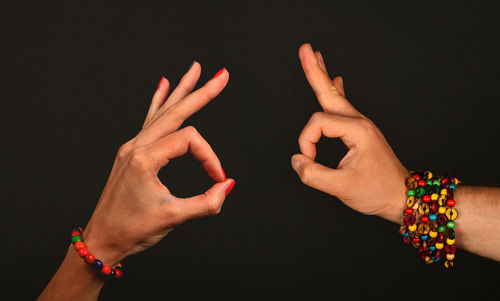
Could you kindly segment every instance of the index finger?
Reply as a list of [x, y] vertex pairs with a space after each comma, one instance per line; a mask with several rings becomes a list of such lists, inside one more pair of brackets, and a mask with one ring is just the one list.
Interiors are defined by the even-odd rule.
[[299, 51], [299, 55], [302, 67], [309, 83], [314, 91], [319, 102], [325, 112], [337, 113], [349, 116], [359, 116], [361, 115], [349, 102], [342, 94], [339, 90], [336, 89], [328, 75], [325, 66], [325, 70], [321, 67], [317, 57], [314, 52], [310, 44], [306, 43], [301, 46]]

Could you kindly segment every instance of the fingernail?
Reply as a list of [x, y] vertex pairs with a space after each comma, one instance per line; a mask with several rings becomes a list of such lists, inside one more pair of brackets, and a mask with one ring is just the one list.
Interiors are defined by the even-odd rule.
[[225, 194], [226, 196], [230, 193], [233, 188], [235, 184], [235, 182], [236, 181], [232, 180], [231, 181], [228, 185], [225, 190]]
[[224, 182], [226, 179], [226, 174], [223, 168], [221, 167], [224, 178]]
[[195, 62], [196, 61], [192, 61], [192, 62], [189, 66], [186, 72], [188, 72], [191, 68]]
[[213, 76], [213, 78], [212, 79], [217, 77], [223, 73], [226, 69], [225, 67], [221, 69]]
[[158, 89], [159, 89], [161, 85], [162, 85], [165, 80], [166, 82], [166, 78], [164, 77], [162, 77], [159, 82], [157, 88]]
[[294, 157], [293, 156], [291, 161], [292, 165], [292, 168], [296, 171], [297, 171], [300, 165], [300, 160], [298, 158]]

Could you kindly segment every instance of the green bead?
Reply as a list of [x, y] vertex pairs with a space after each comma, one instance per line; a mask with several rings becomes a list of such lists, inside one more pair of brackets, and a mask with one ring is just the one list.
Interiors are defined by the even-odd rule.
[[438, 228], [438, 232], [440, 232], [441, 233], [446, 231], [446, 226], [442, 225], [444, 226], [439, 226]]
[[408, 189], [407, 196], [415, 196], [415, 190], [410, 189], [409, 191]]
[[427, 180], [426, 183], [427, 186], [429, 186], [433, 184], [433, 181], [431, 180]]
[[415, 192], [416, 193], [416, 197], [421, 198], [425, 193], [425, 189], [422, 187], [418, 187]]
[[434, 180], [433, 183], [433, 185], [435, 185], [439, 187], [441, 186], [441, 184], [439, 180]]
[[447, 224], [447, 226], [449, 229], [453, 229], [455, 226], [455, 222], [451, 221], [450, 220]]
[[72, 237], [71, 240], [73, 244], [77, 242], [78, 241], [82, 241], [82, 238], [80, 236], [76, 235]]

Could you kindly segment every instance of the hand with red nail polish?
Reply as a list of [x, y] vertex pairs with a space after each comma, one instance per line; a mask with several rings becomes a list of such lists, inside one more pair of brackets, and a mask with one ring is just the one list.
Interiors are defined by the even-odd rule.
[[[406, 189], [404, 183], [409, 174], [406, 168], [401, 164], [383, 135], [373, 122], [356, 110], [346, 98], [342, 78], [336, 76], [332, 81], [329, 76], [321, 53], [313, 50], [310, 44], [305, 44], [300, 48], [299, 56], [305, 74], [324, 112], [315, 112], [299, 136], [299, 143], [301, 154], [297, 154], [292, 157], [292, 166], [304, 184], [337, 197], [347, 205], [356, 210], [365, 214], [378, 215], [386, 219], [399, 223], [402, 219], [404, 200]], [[315, 162], [316, 152], [316, 144], [322, 136], [341, 139], [349, 150], [335, 169]]]
[[[157, 243], [174, 227], [190, 219], [219, 213], [226, 197], [235, 185], [234, 179], [227, 179], [217, 155], [194, 127], [190, 126], [179, 129], [186, 119], [203, 107], [220, 93], [228, 82], [229, 74], [225, 68], [221, 70], [201, 88], [192, 92], [200, 76], [201, 68], [200, 63], [194, 62], [182, 79], [176, 89], [169, 94], [169, 82], [164, 77], [160, 80], [141, 131], [132, 139], [120, 147], [107, 183], [94, 211], [83, 233], [83, 238], [89, 251], [107, 265], [112, 266], [128, 256], [142, 251]], [[173, 159], [183, 155], [189, 151], [200, 162], [208, 174], [216, 183], [203, 194], [187, 198], [180, 198], [173, 195], [157, 176], [158, 171], [165, 166]], [[81, 278], [83, 272], [71, 270], [80, 263], [68, 264], [77, 256], [71, 247], [65, 261], [40, 297], [40, 300], [72, 299], [71, 290], [57, 290], [58, 287], [69, 287], [62, 284], [69, 280], [73, 274], [79, 274]], [[101, 285], [90, 285], [95, 282], [87, 283], [84, 294], [96, 293], [90, 287], [95, 287], [98, 295]], [[71, 284], [72, 290], [78, 290], [77, 282], [86, 282], [80, 279]]]

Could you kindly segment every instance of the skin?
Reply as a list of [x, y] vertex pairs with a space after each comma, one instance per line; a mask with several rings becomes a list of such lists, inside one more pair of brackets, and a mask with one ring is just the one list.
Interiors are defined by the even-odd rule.
[[[83, 233], [83, 238], [88, 250], [105, 264], [113, 267], [127, 256], [141, 252], [157, 243], [174, 227], [190, 219], [219, 213], [226, 196], [234, 185], [235, 181], [227, 178], [215, 153], [194, 127], [189, 126], [179, 130], [184, 120], [203, 107], [223, 90], [229, 80], [229, 73], [225, 69], [216, 77], [207, 82], [202, 88], [192, 92], [201, 74], [201, 66], [196, 61], [181, 80], [178, 86], [169, 96], [169, 82], [163, 77], [153, 98], [142, 129], [138, 135], [120, 147], [107, 183], [94, 211]], [[71, 245], [63, 262], [41, 295], [37, 300], [96, 300], [105, 281], [80, 257]], [[217, 182], [203, 194], [187, 198], [179, 198], [171, 194], [168, 188], [157, 177], [158, 171], [172, 159], [183, 155], [189, 151], [200, 162], [209, 175]]]
[[[400, 225], [403, 219], [403, 211], [406, 207], [406, 192], [405, 181], [409, 176], [409, 172], [399, 160], [383, 135], [373, 122], [356, 110], [346, 98], [342, 77], [337, 76], [332, 80], [329, 76], [321, 52], [313, 50], [310, 44], [305, 44], [300, 47], [299, 56], [306, 77], [324, 111], [314, 113], [299, 136], [300, 153], [291, 157], [292, 166], [304, 184], [334, 196], [356, 211], [369, 215], [376, 215]], [[500, 188], [492, 187], [476, 187], [459, 185], [455, 193], [456, 207], [458, 214], [456, 232], [458, 247], [473, 253], [495, 260], [500, 262], [500, 197]], [[347, 153], [341, 160], [336, 168], [327, 167], [314, 161], [316, 156], [316, 144], [322, 136], [341, 139], [348, 149]], [[379, 176], [382, 170], [385, 177]]]

